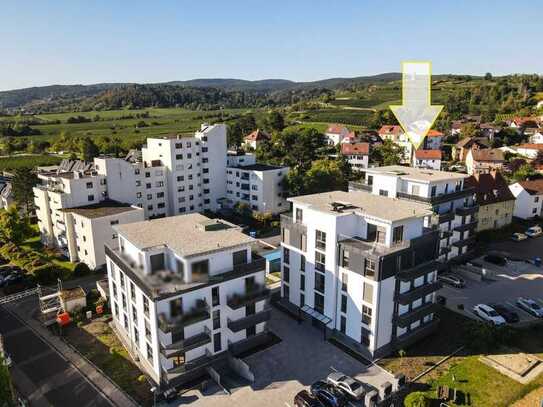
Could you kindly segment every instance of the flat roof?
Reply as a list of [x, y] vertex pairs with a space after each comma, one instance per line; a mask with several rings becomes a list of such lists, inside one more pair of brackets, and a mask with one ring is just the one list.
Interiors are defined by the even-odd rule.
[[379, 174], [395, 176], [399, 176], [404, 179], [428, 182], [433, 181], [442, 181], [463, 179], [468, 177], [468, 175], [459, 173], [442, 171], [427, 169], [409, 167], [397, 165], [390, 166], [367, 168], [365, 171], [370, 174]]
[[[288, 198], [291, 202], [307, 206], [315, 210], [338, 216], [354, 212], [393, 222], [410, 218], [427, 216], [432, 214], [431, 206], [427, 204], [376, 195], [368, 192], [362, 191], [345, 192], [343, 191], [334, 191], [324, 193]], [[333, 204], [339, 206], [343, 206], [342, 210], [334, 210]]]
[[180, 256], [188, 257], [254, 243], [255, 239], [242, 233], [240, 227], [223, 220], [209, 218], [199, 213], [194, 213], [125, 224], [115, 226], [116, 230], [131, 243], [141, 250], [162, 246], [168, 247]]
[[63, 212], [68, 212], [72, 213], [91, 219], [115, 215], [126, 212], [137, 210], [142, 210], [129, 204], [119, 202], [112, 200], [106, 200], [99, 203], [81, 207], [71, 208], [62, 209]]
[[228, 168], [233, 168], [241, 170], [254, 171], [259, 171], [276, 170], [286, 168], [288, 167], [283, 166], [277, 166], [265, 164], [257, 163], [256, 164], [246, 165], [231, 166]]

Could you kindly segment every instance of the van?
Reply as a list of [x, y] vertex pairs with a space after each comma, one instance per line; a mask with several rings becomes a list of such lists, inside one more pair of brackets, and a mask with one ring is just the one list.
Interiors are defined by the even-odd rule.
[[534, 238], [539, 236], [543, 234], [543, 231], [541, 227], [537, 225], [535, 226], [533, 226], [527, 229], [525, 233], [528, 237]]

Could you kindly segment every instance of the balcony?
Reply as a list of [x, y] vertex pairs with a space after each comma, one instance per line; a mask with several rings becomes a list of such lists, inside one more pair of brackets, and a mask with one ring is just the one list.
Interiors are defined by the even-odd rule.
[[197, 300], [196, 305], [187, 312], [175, 317], [168, 318], [163, 313], [159, 315], [159, 327], [163, 333], [168, 333], [192, 325], [199, 322], [204, 321], [210, 318], [210, 308], [205, 300], [199, 299], [201, 300]]
[[475, 241], [475, 237], [474, 236], [470, 236], [470, 237], [452, 243], [452, 245], [458, 248], [460, 248], [464, 246], [466, 246], [473, 243]]
[[429, 283], [410, 290], [406, 292], [397, 294], [396, 301], [403, 305], [407, 305], [417, 299], [425, 296], [438, 290], [442, 287], [441, 283], [436, 281], [436, 282]]
[[283, 214], [279, 216], [281, 220], [282, 238], [282, 242], [303, 251], [306, 251], [307, 237], [307, 227], [301, 223], [294, 221], [290, 215]]
[[204, 367], [210, 364], [213, 360], [213, 356], [210, 351], [206, 347], [205, 354], [199, 357], [169, 369], [167, 369], [167, 377], [169, 381], [177, 377], [178, 375], [183, 374], [195, 369]]
[[480, 206], [475, 204], [473, 205], [456, 208], [456, 215], [460, 216], [464, 216], [476, 214], [478, 211], [479, 207]]
[[236, 356], [248, 350], [264, 345], [270, 341], [270, 336], [268, 331], [265, 328], [264, 331], [253, 336], [248, 337], [242, 340], [234, 342], [228, 340], [228, 349], [232, 354]]
[[455, 215], [453, 211], [450, 211], [440, 214], [437, 215], [438, 222], [439, 224], [447, 222], [453, 220]]
[[227, 305], [233, 310], [241, 308], [249, 304], [264, 300], [268, 298], [271, 291], [263, 285], [256, 285], [242, 294], [235, 294], [227, 298]]
[[440, 319], [434, 315], [431, 321], [423, 324], [413, 330], [402, 335], [396, 339], [398, 346], [404, 348], [418, 341], [422, 338], [434, 332], [438, 328]]
[[440, 239], [445, 239], [451, 236], [452, 236], [453, 232], [449, 230], [445, 231], [442, 231], [441, 234]]
[[467, 230], [474, 230], [478, 222], [476, 220], [474, 221], [473, 221], [459, 225], [454, 227], [454, 231], [461, 232], [463, 232]]
[[434, 271], [439, 271], [444, 267], [442, 263], [434, 260], [431, 260], [426, 262], [405, 270], [403, 270], [397, 274], [397, 278], [401, 281], [407, 282]]
[[166, 358], [173, 357], [177, 356], [186, 352], [197, 348], [205, 345], [211, 342], [211, 333], [208, 327], [204, 326], [203, 332], [197, 334], [187, 338], [168, 345], [161, 345], [161, 352]]
[[246, 316], [236, 320], [227, 319], [227, 325], [229, 329], [233, 332], [238, 332], [242, 330], [255, 325], [266, 321], [270, 319], [271, 313], [270, 309], [266, 309], [262, 311], [248, 316]]
[[441, 247], [440, 250], [439, 254], [442, 255], [444, 255], [450, 252], [451, 250], [452, 249], [448, 246], [444, 247]]
[[358, 191], [366, 191], [371, 192], [372, 190], [372, 185], [370, 185], [365, 182], [360, 182], [362, 181], [356, 182], [352, 181], [350, 182], [349, 183], [349, 190]]
[[421, 202], [433, 204], [438, 204], [461, 198], [467, 196], [472, 195], [475, 191], [475, 187], [467, 187], [461, 190], [448, 193], [440, 194], [435, 196], [429, 197], [424, 197], [404, 192], [397, 192], [397, 197], [403, 199], [411, 200]]
[[403, 327], [408, 327], [412, 323], [416, 321], [421, 319], [426, 316], [437, 311], [439, 307], [436, 303], [430, 302], [416, 308], [401, 315], [396, 316], [395, 318], [398, 326]]

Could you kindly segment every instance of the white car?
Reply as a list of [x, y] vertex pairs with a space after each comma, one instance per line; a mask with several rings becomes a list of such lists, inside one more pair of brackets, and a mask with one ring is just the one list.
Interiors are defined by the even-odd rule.
[[538, 303], [531, 299], [521, 297], [517, 299], [517, 305], [524, 310], [532, 315], [536, 317], [541, 318], [543, 317], [543, 307], [541, 307]]
[[541, 227], [537, 225], [531, 227], [526, 230], [525, 235], [527, 235], [529, 237], [534, 238], [542, 235], [543, 233], [543, 231]]
[[344, 374], [340, 372], [334, 372], [329, 374], [326, 381], [339, 389], [354, 400], [361, 400], [365, 393], [364, 387], [360, 381], [356, 380], [351, 377]]
[[521, 241], [526, 240], [528, 238], [526, 234], [520, 233], [513, 233], [511, 240], [518, 242]]
[[475, 314], [485, 321], [491, 323], [496, 326], [498, 326], [506, 324], [505, 319], [501, 316], [491, 307], [485, 304], [479, 304], [474, 306], [473, 310]]

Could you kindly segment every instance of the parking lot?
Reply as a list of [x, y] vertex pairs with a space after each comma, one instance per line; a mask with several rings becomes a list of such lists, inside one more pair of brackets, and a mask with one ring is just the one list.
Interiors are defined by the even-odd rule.
[[391, 380], [392, 375], [376, 365], [363, 364], [323, 339], [323, 333], [306, 322], [301, 325], [285, 314], [273, 308], [269, 328], [283, 340], [279, 343], [245, 359], [255, 376], [255, 382], [237, 390], [230, 395], [226, 395], [217, 387], [204, 395], [198, 390], [191, 390], [169, 406], [190, 404], [196, 407], [215, 406], [280, 406], [293, 407], [293, 397], [302, 389], [308, 389], [313, 382], [323, 379], [332, 371], [337, 370], [356, 378], [371, 387], [378, 387], [383, 383]]
[[[466, 288], [456, 288], [445, 285], [438, 293], [447, 299], [447, 307], [461, 312], [459, 305], [464, 307], [464, 313], [470, 317], [477, 318], [472, 311], [473, 306], [482, 303], [488, 304], [495, 303], [502, 303], [518, 314], [520, 319], [519, 326], [542, 321], [517, 306], [516, 301], [518, 297], [526, 297], [534, 300], [543, 306], [543, 268], [520, 260], [509, 261], [505, 267], [498, 266], [484, 261], [482, 256], [472, 261], [480, 264], [485, 268], [495, 273], [491, 280], [485, 281], [477, 281], [465, 277], [465, 272], [462, 276], [466, 282]], [[506, 241], [492, 244], [492, 249], [499, 251], [516, 259], [532, 259], [538, 254], [543, 256], [543, 237], [519, 242]]]

